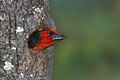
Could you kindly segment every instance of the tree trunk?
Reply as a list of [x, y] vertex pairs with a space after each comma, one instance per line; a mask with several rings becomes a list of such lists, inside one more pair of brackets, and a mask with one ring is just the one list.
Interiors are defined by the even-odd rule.
[[0, 0], [0, 80], [52, 80], [52, 73], [53, 55], [53, 47], [50, 47], [46, 49], [43, 51], [37, 53], [36, 55], [31, 52], [30, 51], [27, 46], [27, 39], [32, 32], [41, 24], [45, 24], [52, 28], [56, 28], [55, 27], [54, 23], [49, 13], [49, 9], [48, 0]]

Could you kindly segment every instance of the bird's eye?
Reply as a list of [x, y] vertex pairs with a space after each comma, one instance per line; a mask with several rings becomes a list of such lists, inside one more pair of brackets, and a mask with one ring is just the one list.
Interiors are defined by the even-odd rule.
[[51, 35], [55, 34], [54, 33], [50, 31], [49, 34]]

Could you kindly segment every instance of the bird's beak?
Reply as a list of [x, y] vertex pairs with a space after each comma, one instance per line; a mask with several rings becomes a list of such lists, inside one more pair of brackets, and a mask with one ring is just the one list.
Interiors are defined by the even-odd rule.
[[56, 34], [58, 35], [52, 35], [51, 39], [52, 37], [52, 40], [62, 40], [66, 37], [65, 36], [61, 34]]

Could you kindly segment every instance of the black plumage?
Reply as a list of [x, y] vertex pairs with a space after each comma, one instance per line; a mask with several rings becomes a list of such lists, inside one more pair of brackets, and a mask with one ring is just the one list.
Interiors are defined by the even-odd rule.
[[41, 39], [41, 35], [40, 37], [41, 33], [41, 32], [37, 30], [33, 32], [29, 37], [28, 42], [28, 46], [29, 48], [33, 48], [37, 46], [36, 45], [40, 43]]

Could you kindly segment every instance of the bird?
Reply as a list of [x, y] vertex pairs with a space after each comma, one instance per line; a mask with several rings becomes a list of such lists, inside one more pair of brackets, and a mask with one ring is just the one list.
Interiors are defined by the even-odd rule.
[[57, 41], [64, 40], [65, 36], [63, 34], [59, 34], [56, 30], [49, 27], [45, 25], [41, 25], [43, 26], [38, 26], [38, 28], [29, 35], [27, 43], [28, 43], [28, 48], [35, 51], [40, 51], [45, 49], [49, 47], [54, 45], [54, 43], [55, 45]]

